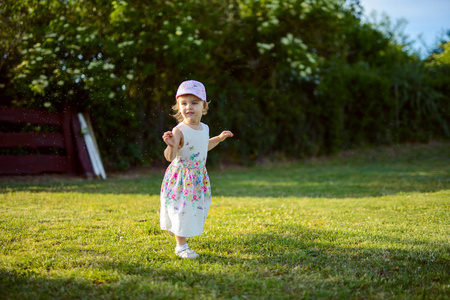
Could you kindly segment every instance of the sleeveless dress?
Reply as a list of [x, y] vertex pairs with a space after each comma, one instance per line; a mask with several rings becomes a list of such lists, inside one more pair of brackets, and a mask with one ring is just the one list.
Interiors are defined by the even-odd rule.
[[209, 138], [209, 128], [206, 124], [201, 123], [203, 129], [199, 130], [193, 129], [184, 123], [180, 123], [176, 127], [180, 129], [183, 134], [184, 144], [182, 148], [178, 150], [177, 156], [171, 163], [167, 169], [162, 184], [160, 196], [161, 200], [160, 223], [162, 230], [167, 230], [178, 236], [185, 237], [197, 236], [202, 234], [204, 223], [208, 214], [211, 201], [211, 191], [208, 173], [205, 166], [207, 158]]

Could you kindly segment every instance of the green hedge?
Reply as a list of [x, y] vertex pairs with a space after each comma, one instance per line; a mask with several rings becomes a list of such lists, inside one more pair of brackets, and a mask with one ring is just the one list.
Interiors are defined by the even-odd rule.
[[449, 137], [448, 93], [449, 75], [442, 67], [427, 65], [389, 37], [360, 20], [361, 9], [358, 1], [274, 1], [64, 1], [49, 0], [45, 1], [6, 1], [1, 10], [5, 29], [1, 34], [5, 50], [1, 66], [0, 88], [1, 103], [14, 106], [58, 109], [67, 101], [91, 113], [102, 153], [109, 168], [124, 168], [163, 160], [161, 134], [176, 125], [170, 110], [178, 84], [187, 78], [202, 81], [206, 86], [212, 109], [203, 120], [210, 125], [212, 135], [224, 129], [231, 129], [236, 135], [211, 153], [210, 162], [228, 161], [249, 163], [265, 157], [300, 157], [330, 153], [357, 146], [423, 141]]

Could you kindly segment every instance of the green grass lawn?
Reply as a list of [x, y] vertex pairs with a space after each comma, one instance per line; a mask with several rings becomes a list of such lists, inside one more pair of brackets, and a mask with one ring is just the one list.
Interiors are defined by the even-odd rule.
[[210, 175], [213, 191], [213, 201], [203, 235], [189, 239], [190, 246], [200, 254], [199, 259], [192, 261], [181, 260], [173, 254], [174, 238], [159, 230], [159, 192], [164, 170], [150, 171], [143, 176], [112, 175], [108, 181], [30, 177], [33, 182], [8, 178], [0, 178], [0, 299], [82, 299], [219, 298], [365, 299], [404, 298], [449, 299], [450, 292], [450, 142], [427, 145], [405, 146], [398, 149], [379, 149], [296, 163], [275, 164], [249, 168], [211, 169]]

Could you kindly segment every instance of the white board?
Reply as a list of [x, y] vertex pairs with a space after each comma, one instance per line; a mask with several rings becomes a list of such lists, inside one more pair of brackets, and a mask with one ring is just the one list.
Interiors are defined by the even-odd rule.
[[78, 118], [80, 123], [81, 129], [85, 142], [94, 172], [96, 176], [100, 176], [104, 179], [106, 179], [106, 174], [98, 151], [94, 144], [91, 132], [88, 127], [86, 121], [84, 117], [81, 113], [78, 113]]

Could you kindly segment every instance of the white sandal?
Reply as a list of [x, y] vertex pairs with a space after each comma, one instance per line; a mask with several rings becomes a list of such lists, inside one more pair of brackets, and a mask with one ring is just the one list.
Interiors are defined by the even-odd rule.
[[195, 251], [188, 248], [185, 249], [180, 251], [179, 250], [176, 254], [180, 257], [184, 259], [194, 259], [198, 257], [199, 256]]

